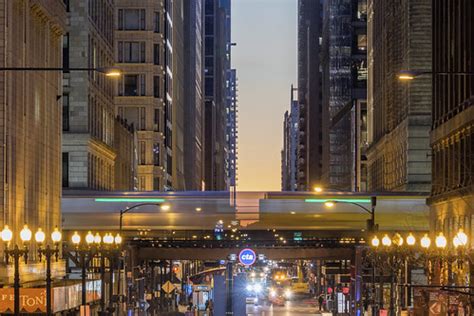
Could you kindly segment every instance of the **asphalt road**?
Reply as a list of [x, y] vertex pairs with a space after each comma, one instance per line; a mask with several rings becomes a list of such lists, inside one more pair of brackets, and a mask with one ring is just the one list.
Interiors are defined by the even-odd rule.
[[285, 303], [285, 306], [271, 306], [273, 305], [255, 306], [252, 312], [247, 314], [250, 316], [291, 316], [298, 315], [317, 316], [321, 315], [318, 310], [318, 308], [314, 300], [303, 299], [305, 300], [296, 300], [290, 301]]

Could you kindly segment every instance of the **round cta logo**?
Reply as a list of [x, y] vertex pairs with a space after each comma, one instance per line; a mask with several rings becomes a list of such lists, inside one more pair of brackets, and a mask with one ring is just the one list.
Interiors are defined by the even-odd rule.
[[251, 249], [247, 248], [240, 251], [238, 258], [240, 263], [246, 266], [249, 266], [254, 264], [256, 260], [256, 253]]

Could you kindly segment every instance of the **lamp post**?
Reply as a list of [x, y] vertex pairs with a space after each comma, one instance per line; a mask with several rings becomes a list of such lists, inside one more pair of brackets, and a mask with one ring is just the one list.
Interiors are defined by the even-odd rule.
[[87, 303], [86, 281], [87, 273], [87, 268], [90, 262], [96, 255], [100, 255], [101, 292], [101, 300], [100, 302], [101, 310], [100, 314], [104, 315], [107, 313], [105, 305], [105, 259], [109, 258], [109, 271], [110, 275], [109, 288], [109, 311], [113, 310], [113, 303], [112, 299], [113, 287], [113, 275], [114, 271], [113, 266], [116, 257], [120, 250], [120, 246], [122, 242], [122, 238], [120, 234], [116, 234], [115, 238], [111, 233], [105, 233], [103, 237], [98, 233], [94, 234], [90, 231], [85, 235], [84, 239], [85, 243], [81, 243], [82, 239], [81, 235], [77, 231], [72, 235], [71, 240], [74, 246], [74, 250], [79, 258], [77, 261], [81, 267], [82, 297], [82, 304], [84, 307]]
[[433, 74], [431, 75], [439, 75], [446, 76], [450, 75], [465, 76], [474, 76], [474, 72], [436, 72], [425, 70], [401, 70], [398, 74], [398, 79], [401, 81], [409, 81], [414, 79], [420, 76]]
[[[159, 206], [163, 211], [167, 211], [171, 208], [169, 204], [158, 203], [154, 203], [148, 202], [149, 203], [144, 203], [136, 204], [130, 207], [120, 210], [119, 221], [119, 234], [122, 234], [123, 224], [123, 216], [134, 209], [138, 208], [142, 206]], [[119, 295], [120, 293], [120, 268], [119, 271], [117, 279], [117, 291]], [[122, 238], [120, 236], [120, 242], [122, 242]], [[120, 257], [118, 260], [120, 261]]]
[[170, 208], [169, 204], [157, 203], [140, 203], [126, 208], [122, 210], [120, 210], [119, 227], [119, 231], [120, 233], [122, 232], [123, 224], [123, 215], [139, 207], [144, 206], [158, 206], [162, 209], [160, 210], [166, 211], [170, 209]]
[[[430, 284], [432, 281], [432, 272], [433, 261], [438, 263], [441, 271], [444, 265], [443, 262], [446, 258], [451, 265], [451, 260], [461, 260], [461, 262], [465, 260], [463, 254], [465, 249], [467, 249], [468, 237], [461, 228], [452, 240], [452, 247], [449, 246], [448, 240], [442, 232], [438, 233], [433, 243], [430, 237], [426, 233], [419, 241], [419, 245], [417, 245], [417, 238], [411, 233], [404, 239], [399, 233], [392, 237], [385, 233], [381, 241], [375, 234], [371, 241], [371, 247], [373, 254], [374, 260], [381, 260], [381, 266], [389, 267], [392, 271], [400, 271], [400, 267], [405, 265], [405, 306], [408, 306], [408, 287], [412, 287], [408, 284], [407, 275], [408, 271], [406, 267], [411, 261], [416, 262], [421, 260], [422, 265], [425, 260], [425, 266], [427, 266], [426, 273]], [[394, 315], [394, 299], [392, 290], [390, 309], [391, 315]], [[397, 278], [395, 283], [399, 283]]]
[[362, 205], [358, 203], [347, 200], [341, 201], [343, 200], [328, 200], [324, 202], [325, 206], [330, 208], [336, 206], [334, 205], [338, 203], [349, 204], [355, 205], [372, 216], [371, 217], [368, 221], [367, 224], [367, 229], [368, 231], [374, 233], [377, 229], [377, 225], [375, 224], [375, 220], [376, 200], [377, 202], [376, 196], [372, 196], [370, 200], [371, 200], [371, 208], [369, 209]]
[[46, 312], [48, 316], [52, 314], [52, 302], [51, 287], [52, 283], [51, 268], [51, 259], [54, 255], [57, 262], [58, 261], [59, 253], [59, 244], [61, 240], [62, 235], [57, 226], [51, 235], [51, 239], [54, 245], [52, 249], [48, 243], [45, 248], [42, 247], [45, 240], [45, 233], [39, 228], [35, 235], [35, 240], [38, 244], [39, 261], [41, 261], [43, 255], [45, 256], [46, 264]]
[[19, 262], [21, 257], [25, 258], [24, 259], [25, 263], [27, 263], [28, 255], [28, 249], [27, 245], [30, 241], [32, 236], [32, 232], [31, 231], [25, 223], [24, 227], [20, 233], [20, 238], [23, 243], [23, 248], [20, 249], [18, 245], [15, 245], [12, 250], [9, 245], [13, 238], [13, 233], [6, 224], [1, 233], [1, 238], [5, 245], [5, 260], [8, 265], [9, 257], [12, 257], [14, 261], [14, 314], [19, 316], [20, 312], [20, 285]]
[[0, 67], [0, 71], [12, 71], [29, 72], [33, 71], [34, 72], [39, 71], [60, 72], [83, 71], [93, 71], [97, 72], [102, 73], [109, 77], [117, 77], [121, 76], [122, 72], [119, 68], [113, 67], [86, 68], [75, 67], [71, 68], [46, 67]]

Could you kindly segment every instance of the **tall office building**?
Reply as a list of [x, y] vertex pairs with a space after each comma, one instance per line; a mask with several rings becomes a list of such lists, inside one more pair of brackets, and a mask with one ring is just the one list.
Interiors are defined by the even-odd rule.
[[[0, 71], [0, 90], [1, 102], [0, 111], [1, 137], [0, 156], [2, 162], [0, 188], [1, 199], [0, 210], [1, 226], [8, 225], [14, 233], [12, 243], [18, 242], [18, 233], [26, 222], [34, 232], [39, 226], [49, 235], [56, 226], [61, 226], [60, 200], [61, 196], [61, 172], [59, 167], [61, 163], [61, 117], [62, 73], [54, 71]], [[19, 1], [1, 0], [0, 5], [0, 44], [1, 58], [0, 67], [33, 67], [62, 68], [61, 44], [66, 25], [65, 6], [61, 0], [37, 1]], [[2, 269], [2, 278], [5, 277], [6, 269]], [[35, 250], [35, 245], [31, 245], [31, 250]]]
[[227, 117], [226, 113], [227, 103], [227, 80], [230, 69], [230, 49], [231, 45], [230, 38], [230, 0], [204, 0], [204, 75], [204, 96], [205, 100], [204, 121], [204, 178], [206, 190], [227, 190], [229, 186], [226, 169], [227, 152], [226, 135], [226, 127]]
[[431, 76], [427, 75], [407, 83], [399, 82], [397, 74], [403, 69], [431, 70], [432, 43], [431, 0], [376, 1], [369, 0], [368, 41], [369, 70], [368, 97], [368, 125], [370, 146], [367, 152], [368, 164], [368, 186], [370, 191], [429, 191], [431, 183], [431, 163], [429, 141], [429, 133], [431, 122], [431, 103], [432, 97]]
[[[135, 145], [133, 131], [125, 122], [115, 117], [114, 92], [116, 81], [100, 72], [94, 71], [72, 71], [64, 73], [63, 110], [63, 131], [62, 158], [63, 168], [62, 179], [63, 189], [74, 189], [114, 190], [118, 189], [133, 190], [135, 184], [131, 181], [134, 169], [133, 165], [129, 166], [130, 175], [116, 174], [116, 164], [121, 165], [125, 160], [130, 161]], [[114, 2], [110, 0], [99, 2], [88, 1], [86, 6], [82, 0], [70, 0], [67, 5], [69, 21], [66, 35], [63, 45], [63, 61], [64, 67], [78, 68], [99, 68], [114, 66]], [[119, 156], [124, 151], [126, 143], [131, 157]], [[116, 139], [123, 136], [127, 139]]]
[[300, 108], [299, 113], [299, 144], [297, 152], [298, 157], [297, 164], [298, 168], [297, 177], [297, 190], [312, 190], [312, 188], [321, 184], [323, 171], [323, 132], [325, 120], [323, 119], [325, 112], [322, 107], [321, 84], [320, 59], [321, 23], [322, 4], [320, 0], [298, 0], [298, 100]]
[[184, 47], [184, 86], [187, 87], [184, 97], [184, 124], [186, 128], [184, 135], [184, 173], [185, 189], [194, 191], [203, 189], [204, 178], [203, 174], [204, 168], [203, 153], [204, 139], [203, 135], [204, 123], [204, 100], [203, 96], [204, 84], [204, 78], [203, 39], [204, 29], [203, 20], [204, 6], [202, 0], [184, 1], [184, 41], [186, 44]]
[[237, 181], [237, 168], [238, 150], [237, 146], [238, 134], [238, 96], [237, 73], [236, 69], [230, 69], [227, 73], [227, 89], [226, 120], [226, 140], [227, 152], [226, 171], [228, 182], [228, 189], [232, 188], [236, 189]]
[[[432, 172], [432, 186], [431, 197], [427, 200], [431, 210], [431, 228], [435, 233], [442, 231], [450, 241], [455, 235], [459, 228], [463, 228], [470, 238], [470, 246], [472, 242], [474, 218], [474, 140], [474, 40], [474, 2], [470, 0], [450, 1], [437, 0], [433, 2], [433, 51], [432, 60], [433, 82], [432, 125], [430, 136], [433, 163]], [[453, 284], [466, 286], [466, 279], [472, 287], [472, 266], [460, 272], [459, 267], [456, 263], [452, 268]], [[440, 276], [444, 279], [442, 284], [448, 280], [448, 274], [445, 270]], [[411, 84], [419, 80], [426, 80], [421, 76], [413, 80]], [[467, 270], [471, 270], [470, 275], [466, 275]]]
[[115, 5], [116, 14], [115, 47], [115, 55], [118, 67], [122, 69], [124, 73], [118, 84], [115, 100], [117, 114], [135, 127], [137, 135], [137, 147], [138, 165], [137, 169], [138, 185], [138, 190], [142, 191], [159, 190], [169, 190], [173, 189], [172, 178], [173, 165], [172, 156], [173, 139], [172, 130], [173, 79], [172, 40], [173, 31], [172, 26], [172, 2], [141, 0], [136, 1], [116, 0]]
[[364, 120], [364, 111], [366, 111], [366, 86], [367, 74], [366, 51], [367, 47], [366, 30], [367, 4], [365, 0], [336, 0], [324, 2], [323, 13], [322, 48], [323, 92], [323, 114], [327, 118], [328, 126], [323, 131], [323, 155], [324, 181], [329, 187], [341, 190], [359, 191], [365, 189], [363, 172]]
[[284, 115], [283, 135], [284, 135], [282, 154], [282, 164], [281, 168], [282, 176], [282, 183], [281, 187], [282, 191], [298, 191], [298, 178], [297, 167], [298, 169], [297, 159], [299, 136], [300, 131], [299, 124], [299, 110], [300, 106], [298, 101], [294, 95], [294, 91], [297, 90], [291, 86], [290, 95], [290, 111], [286, 111]]

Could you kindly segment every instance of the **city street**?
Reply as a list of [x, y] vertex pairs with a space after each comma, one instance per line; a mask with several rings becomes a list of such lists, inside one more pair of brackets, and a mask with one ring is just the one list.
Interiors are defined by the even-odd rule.
[[2, 163], [0, 174], [0, 315], [145, 316], [317, 316], [474, 315], [474, 4], [472, 0], [25, 0], [0, 0], [0, 159]]

